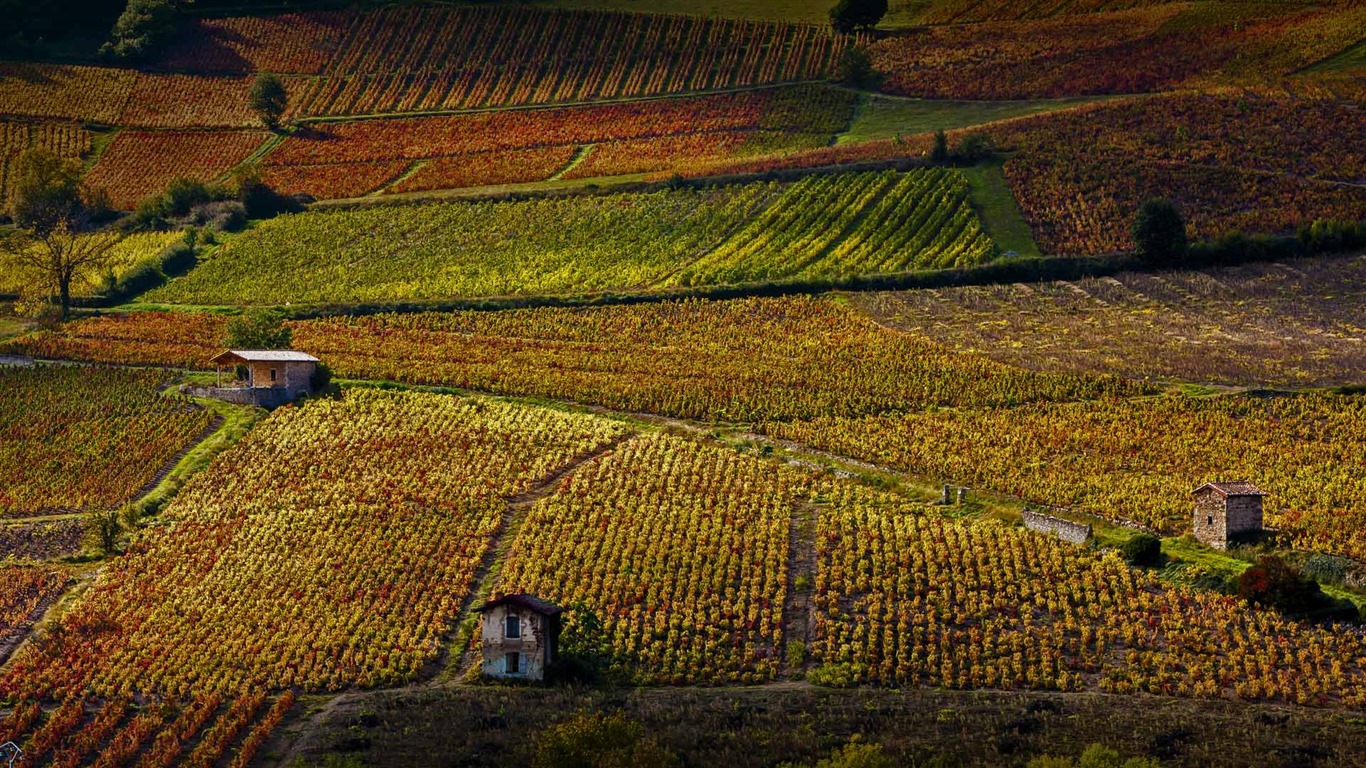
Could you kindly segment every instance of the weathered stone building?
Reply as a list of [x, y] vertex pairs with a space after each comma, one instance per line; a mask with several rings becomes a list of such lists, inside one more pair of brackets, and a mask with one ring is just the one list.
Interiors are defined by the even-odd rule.
[[560, 631], [560, 619], [563, 609], [531, 595], [517, 594], [501, 597], [486, 603], [478, 609], [482, 617], [483, 674], [488, 677], [539, 681], [544, 679], [546, 669], [555, 659]]
[[[274, 407], [293, 401], [302, 395], [311, 394], [313, 377], [320, 361], [315, 357], [306, 353], [289, 350], [228, 350], [211, 359], [218, 372], [218, 385], [214, 387], [195, 387], [187, 390], [188, 394], [218, 399], [239, 404]], [[238, 366], [244, 367], [248, 373], [244, 384], [222, 386], [222, 374], [225, 369], [234, 369]]]
[[1208, 482], [1193, 491], [1195, 502], [1193, 531], [1197, 540], [1217, 549], [1227, 549], [1230, 543], [1242, 540], [1254, 539], [1263, 532], [1263, 497], [1268, 495], [1247, 481]]

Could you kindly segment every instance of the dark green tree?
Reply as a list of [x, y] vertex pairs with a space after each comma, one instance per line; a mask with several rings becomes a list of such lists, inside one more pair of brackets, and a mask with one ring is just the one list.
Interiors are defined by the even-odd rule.
[[292, 332], [284, 323], [284, 315], [278, 311], [266, 308], [254, 308], [231, 320], [228, 325], [225, 345], [232, 349], [265, 350], [287, 349], [292, 341]]
[[849, 86], [859, 88], [869, 88], [876, 85], [877, 73], [873, 67], [872, 61], [868, 54], [863, 48], [851, 46], [842, 54], [839, 64], [839, 78], [842, 83]]
[[857, 30], [872, 30], [887, 13], [888, 7], [887, 0], [840, 0], [829, 12], [830, 23], [837, 33], [849, 34]]
[[268, 129], [273, 130], [278, 128], [287, 105], [287, 94], [283, 84], [279, 77], [271, 73], [259, 73], [254, 80], [249, 93], [249, 106], [260, 118], [262, 122]]
[[1138, 254], [1149, 263], [1157, 265], [1171, 265], [1179, 263], [1186, 252], [1188, 243], [1185, 224], [1176, 206], [1169, 200], [1157, 198], [1145, 201], [1139, 209], [1133, 223], [1132, 234]]
[[170, 0], [129, 0], [126, 8], [116, 21], [111, 32], [111, 40], [101, 48], [101, 54], [118, 61], [133, 61], [145, 58], [174, 36], [176, 9]]
[[947, 135], [943, 130], [938, 130], [934, 135], [934, 142], [933, 147], [930, 153], [931, 162], [942, 163], [949, 161], [949, 153]]

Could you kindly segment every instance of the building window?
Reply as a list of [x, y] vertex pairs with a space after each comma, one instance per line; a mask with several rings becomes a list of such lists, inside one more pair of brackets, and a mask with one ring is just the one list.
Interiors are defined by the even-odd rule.
[[511, 614], [506, 617], [505, 637], [510, 638], [520, 638], [520, 621], [518, 615]]
[[273, 368], [269, 369], [270, 381], [274, 383], [277, 379], [277, 370]]
[[1214, 523], [1214, 519], [1212, 515], [1211, 515], [1207, 517], [1207, 524], [1209, 525], [1213, 525]]
[[521, 671], [520, 658], [520, 654], [516, 652], [506, 653], [505, 660], [505, 674], [519, 674]]

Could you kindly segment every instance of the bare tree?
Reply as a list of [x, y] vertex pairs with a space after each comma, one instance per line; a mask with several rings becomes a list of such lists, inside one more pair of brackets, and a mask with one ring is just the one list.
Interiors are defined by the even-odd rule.
[[98, 272], [108, 265], [113, 247], [122, 238], [116, 230], [108, 229], [84, 232], [78, 217], [63, 215], [50, 227], [16, 230], [0, 240], [0, 248], [16, 266], [34, 275], [51, 297], [54, 293], [64, 319], [70, 314], [72, 284], [77, 280]]

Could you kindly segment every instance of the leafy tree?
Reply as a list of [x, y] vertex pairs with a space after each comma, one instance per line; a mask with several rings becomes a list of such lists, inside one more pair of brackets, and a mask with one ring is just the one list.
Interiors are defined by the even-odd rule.
[[87, 532], [94, 544], [105, 554], [110, 554], [116, 551], [119, 539], [124, 529], [123, 517], [118, 510], [96, 510], [87, 514], [86, 521]]
[[942, 129], [935, 132], [933, 147], [930, 154], [931, 162], [942, 163], [949, 161], [949, 153], [947, 135]]
[[278, 311], [265, 308], [256, 308], [247, 311], [241, 315], [234, 318], [228, 323], [225, 345], [232, 349], [243, 349], [264, 350], [287, 349], [292, 341], [292, 332], [284, 323], [284, 315]]
[[24, 152], [17, 161], [15, 183], [8, 212], [16, 226], [40, 234], [54, 229], [63, 221], [70, 221], [81, 213], [83, 208], [81, 181], [82, 169], [79, 161], [59, 157], [48, 149], [36, 148]]
[[964, 163], [972, 164], [988, 158], [994, 153], [995, 149], [990, 139], [987, 135], [979, 133], [973, 133], [965, 136], [961, 139], [953, 153], [954, 159]]
[[611, 714], [584, 712], [576, 715], [543, 731], [537, 739], [532, 764], [533, 768], [673, 768], [681, 764], [677, 757], [647, 734], [643, 726], [619, 712]]
[[829, 12], [830, 23], [837, 33], [849, 34], [859, 29], [872, 30], [886, 14], [888, 9], [887, 0], [840, 0]]
[[0, 239], [0, 253], [8, 267], [34, 275], [34, 284], [28, 293], [39, 292], [51, 297], [55, 292], [62, 318], [69, 316], [72, 284], [78, 279], [97, 274], [108, 264], [111, 250], [121, 237], [116, 231], [97, 229], [94, 214], [100, 203], [90, 204], [81, 186], [79, 163], [62, 159], [46, 150], [38, 149], [25, 152], [19, 159], [14, 192], [11, 199], [10, 214], [17, 228]]
[[1028, 764], [1028, 768], [1161, 768], [1157, 761], [1147, 758], [1137, 757], [1123, 758], [1119, 752], [1099, 744], [1091, 744], [1078, 759], [1054, 756], [1041, 756], [1033, 758]]
[[871, 58], [863, 48], [851, 46], [844, 51], [839, 63], [839, 76], [840, 82], [853, 87], [870, 87], [876, 84], [877, 74], [873, 67]]
[[115, 23], [111, 32], [111, 40], [101, 48], [101, 54], [119, 61], [133, 61], [146, 57], [175, 35], [174, 23], [176, 12], [171, 0], [128, 0], [127, 6]]
[[1155, 265], [1170, 265], [1178, 263], [1185, 254], [1188, 246], [1185, 224], [1177, 208], [1171, 201], [1159, 198], [1146, 200], [1138, 211], [1133, 224], [1132, 233], [1139, 255], [1146, 261]]
[[260, 73], [255, 78], [249, 91], [249, 106], [260, 118], [265, 127], [271, 130], [277, 129], [287, 105], [287, 93], [279, 77], [270, 73]]
[[1156, 537], [1146, 533], [1139, 533], [1132, 536], [1121, 545], [1121, 552], [1126, 560], [1131, 564], [1141, 566], [1154, 566], [1160, 563], [1161, 557], [1161, 541]]

